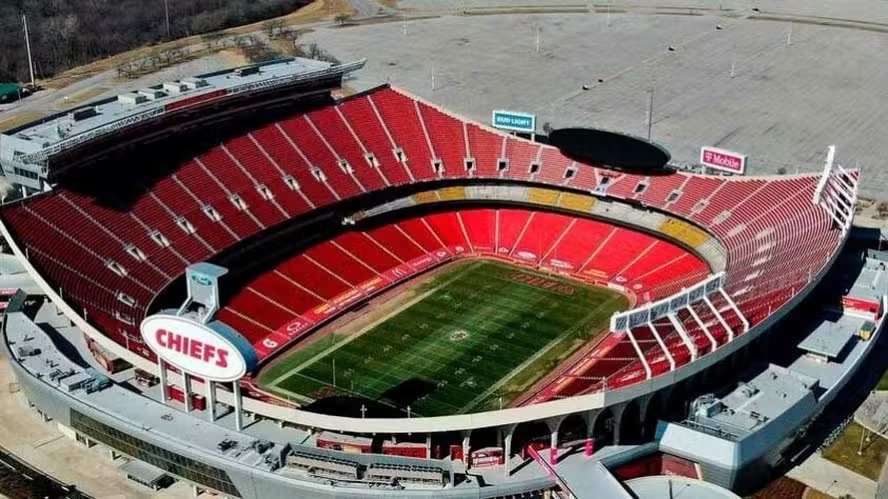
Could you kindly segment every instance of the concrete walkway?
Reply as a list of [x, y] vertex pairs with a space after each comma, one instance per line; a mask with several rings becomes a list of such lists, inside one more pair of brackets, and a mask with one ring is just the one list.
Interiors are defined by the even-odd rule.
[[79, 490], [93, 497], [105, 499], [135, 499], [155, 497], [180, 498], [193, 497], [192, 488], [182, 483], [177, 483], [167, 491], [157, 493], [127, 480], [117, 468], [121, 460], [112, 461], [107, 451], [100, 446], [88, 449], [63, 436], [58, 430], [55, 422], [44, 423], [35, 411], [27, 407], [25, 399], [12, 377], [8, 359], [0, 356], [0, 444], [23, 461], [64, 483], [76, 485]]
[[877, 485], [875, 496], [876, 499], [888, 499], [888, 459], [883, 464], [880, 475]]
[[825, 459], [818, 453], [814, 453], [800, 465], [790, 471], [787, 476], [836, 498], [847, 493], [856, 499], [866, 499], [875, 497], [876, 491], [876, 482]]

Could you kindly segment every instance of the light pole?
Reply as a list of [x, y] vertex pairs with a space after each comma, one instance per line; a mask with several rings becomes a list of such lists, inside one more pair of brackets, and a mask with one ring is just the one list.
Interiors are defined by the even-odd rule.
[[32, 90], [35, 85], [34, 66], [33, 64], [29, 36], [27, 20], [25, 14], [22, 14], [22, 18], [24, 30], [24, 34], [30, 75]]
[[652, 136], [653, 107], [654, 103], [654, 87], [652, 82], [649, 92], [648, 114], [647, 117], [647, 140], [650, 141]]
[[170, 28], [169, 5], [168, 4], [169, 0], [164, 0], [165, 21], [166, 29], [166, 34], [168, 41], [171, 37]]

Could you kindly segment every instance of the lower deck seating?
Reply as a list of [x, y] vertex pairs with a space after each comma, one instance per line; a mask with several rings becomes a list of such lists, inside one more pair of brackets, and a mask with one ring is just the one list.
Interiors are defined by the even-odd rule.
[[[579, 198], [557, 197], [557, 205], [587, 210], [596, 201], [588, 194], [636, 200], [651, 209], [678, 214], [692, 225], [671, 224], [666, 230], [690, 247], [704, 247], [712, 236], [727, 250], [727, 288], [753, 327], [797, 295], [822, 271], [841, 246], [845, 235], [823, 208], [810, 202], [820, 177], [812, 174], [771, 177], [719, 177], [674, 173], [652, 176], [609, 170], [571, 160], [551, 146], [530, 142], [462, 120], [402, 91], [383, 87], [321, 107], [295, 112], [272, 123], [239, 125], [222, 144], [208, 144], [172, 164], [145, 164], [143, 168], [111, 168], [39, 195], [3, 206], [0, 216], [14, 243], [65, 301], [109, 338], [146, 357], [152, 357], [137, 329], [157, 296], [192, 263], [208, 260], [281, 223], [367, 192], [433, 180], [461, 178], [466, 182], [513, 181], [532, 182], [541, 188], [573, 189]], [[285, 315], [325, 317], [413, 271], [410, 262], [451, 254], [460, 245], [466, 254], [490, 254], [572, 274], [577, 278], [623, 286], [643, 301], [669, 294], [702, 278], [707, 270], [698, 259], [679, 253], [666, 259], [664, 245], [636, 232], [588, 220], [564, 221], [558, 216], [516, 209], [487, 210], [482, 214], [474, 210], [404, 221], [375, 230], [350, 232], [275, 269], [275, 279], [262, 277], [248, 286], [219, 314], [254, 341], [278, 333]], [[259, 306], [274, 309], [267, 314], [255, 314]], [[686, 352], [674, 356], [676, 362], [685, 362]], [[666, 331], [666, 339], [673, 342], [676, 332]], [[727, 334], [719, 324], [713, 334]], [[658, 357], [651, 365], [663, 369]]]
[[[293, 319], [315, 323], [326, 320], [355, 302], [424, 269], [429, 265], [457, 255], [508, 258], [520, 264], [543, 268], [601, 284], [608, 283], [608, 272], [590, 273], [590, 269], [621, 267], [620, 280], [609, 282], [637, 295], [644, 293], [649, 300], [662, 296], [655, 291], [669, 284], [704, 277], [708, 268], [699, 258], [677, 246], [647, 234], [613, 226], [607, 223], [560, 214], [515, 208], [497, 209], [485, 208], [443, 212], [411, 218], [377, 228], [350, 231], [312, 247], [282, 262], [275, 268], [256, 278], [221, 308], [219, 319], [229, 322], [259, 348], [264, 339], [284, 331]], [[405, 265], [415, 261], [428, 262], [421, 266]], [[495, 244], [502, 233], [513, 234]], [[385, 284], [368, 287], [366, 283], [380, 281]], [[327, 310], [322, 314], [314, 313], [319, 307]]]

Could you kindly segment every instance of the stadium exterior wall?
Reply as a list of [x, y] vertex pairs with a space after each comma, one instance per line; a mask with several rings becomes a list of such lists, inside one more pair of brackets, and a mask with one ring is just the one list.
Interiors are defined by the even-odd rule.
[[[469, 414], [418, 418], [386, 418], [364, 419], [324, 415], [275, 405], [249, 398], [244, 400], [244, 410], [307, 427], [353, 433], [381, 433], [385, 434], [432, 433], [502, 427], [529, 421], [536, 421], [599, 410], [636, 399], [665, 388], [697, 374], [735, 352], [775, 325], [790, 311], [808, 296], [829, 270], [840, 253], [847, 239], [847, 232], [837, 249], [807, 285], [787, 303], [756, 327], [716, 351], [674, 371], [634, 385], [616, 390], [546, 402], [529, 406]], [[26, 258], [6, 226], [0, 221], [0, 231], [32, 277], [47, 295], [76, 326], [112, 353], [149, 372], [156, 371], [156, 365], [119, 345], [99, 332], [62, 299]], [[234, 406], [233, 394], [224, 390], [216, 389], [217, 401]], [[170, 384], [182, 383], [181, 377], [177, 373], [168, 372], [168, 380]], [[202, 384], [194, 380], [195, 390], [203, 390]]]
[[[308, 481], [258, 469], [232, 460], [207, 454], [188, 444], [186, 436], [181, 439], [162, 438], [151, 430], [118, 418], [107, 408], [95, 407], [86, 404], [35, 377], [15, 360], [5, 339], [0, 353], [9, 360], [14, 374], [30, 404], [38, 408], [43, 415], [68, 428], [76, 429], [72, 420], [74, 411], [150, 445], [158, 447], [182, 457], [223, 471], [234, 485], [239, 493], [236, 497], [248, 499], [288, 499], [294, 497], [304, 497], [357, 499], [371, 497], [391, 497], [392, 489], [359, 488], [351, 490]], [[551, 488], [556, 482], [551, 478], [522, 481], [511, 481], [501, 485], [484, 487], [433, 489], [406, 489], [397, 491], [398, 497], [457, 499], [489, 498]], [[193, 482], [185, 477], [177, 477], [204, 488], [209, 484]], [[139, 459], [139, 455], [127, 457]]]

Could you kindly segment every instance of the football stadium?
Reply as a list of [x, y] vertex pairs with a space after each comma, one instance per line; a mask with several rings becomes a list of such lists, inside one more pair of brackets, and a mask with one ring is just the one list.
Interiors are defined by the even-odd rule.
[[[811, 424], [855, 372], [881, 332], [886, 293], [884, 253], [846, 255], [861, 174], [840, 165], [835, 148], [824, 143], [820, 172], [765, 176], [744, 175], [744, 155], [704, 146], [699, 168], [675, 167], [662, 147], [615, 132], [562, 129], [539, 141], [535, 119], [516, 112], [495, 118], [493, 126], [471, 121], [388, 83], [355, 94], [343, 91], [344, 80], [366, 62], [333, 63], [290, 58], [168, 81], [98, 101], [2, 133], [0, 165], [24, 195], [0, 208], [2, 238], [43, 293], [8, 292], [2, 349], [31, 405], [83, 445], [102, 445], [127, 458], [127, 476], [152, 486], [173, 478], [203, 491], [230, 497], [662, 497], [662, 474], [726, 498], [752, 487], [788, 456], [795, 436]], [[801, 332], [797, 315], [821, 282], [842, 271], [837, 305], [805, 315], [817, 324]], [[786, 341], [781, 358], [751, 371], [756, 349]]]

